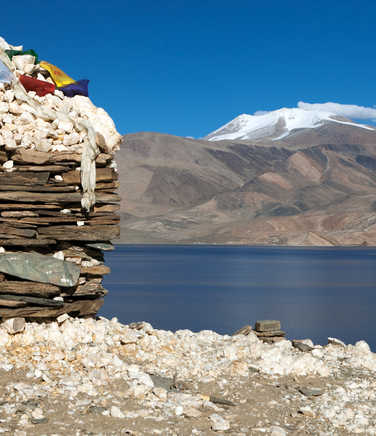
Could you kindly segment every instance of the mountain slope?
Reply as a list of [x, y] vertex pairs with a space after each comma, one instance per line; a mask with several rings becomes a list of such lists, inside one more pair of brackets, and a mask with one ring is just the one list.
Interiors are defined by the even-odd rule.
[[[376, 131], [330, 122], [318, 128], [301, 130], [300, 136], [296, 130], [284, 140], [255, 142], [240, 140], [214, 141], [196, 140], [148, 132], [125, 135], [118, 157], [122, 202], [121, 241], [137, 243], [222, 243], [316, 245], [376, 243]], [[306, 140], [299, 142], [299, 136]]]

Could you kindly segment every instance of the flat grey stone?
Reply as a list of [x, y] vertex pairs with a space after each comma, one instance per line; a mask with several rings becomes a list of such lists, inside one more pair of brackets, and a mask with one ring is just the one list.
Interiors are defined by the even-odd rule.
[[226, 399], [214, 396], [210, 396], [209, 398], [211, 403], [217, 404], [229, 406], [235, 406], [236, 404], [231, 401], [227, 400]]
[[286, 334], [284, 331], [280, 330], [273, 330], [271, 331], [261, 331], [263, 332], [256, 331], [255, 334], [259, 337], [270, 337], [285, 336]]
[[282, 330], [281, 329], [281, 325], [280, 321], [276, 320], [257, 320], [255, 324], [255, 330], [259, 332], [276, 331]]
[[159, 375], [153, 374], [149, 374], [153, 382], [155, 387], [163, 388], [164, 389], [168, 391], [174, 389], [174, 383], [175, 385], [173, 378], [164, 377]]
[[252, 331], [252, 327], [250, 325], [246, 325], [241, 328], [233, 333], [232, 336], [239, 335], [243, 335], [247, 336]]
[[301, 387], [300, 389], [299, 387], [299, 392], [308, 397], [313, 396], [319, 396], [323, 394], [324, 392], [323, 390], [319, 388], [309, 387]]
[[87, 413], [100, 414], [101, 414], [108, 409], [105, 408], [100, 406], [93, 405], [90, 405], [87, 410]]
[[112, 243], [99, 242], [98, 243], [94, 243], [86, 244], [86, 246], [100, 250], [107, 251], [111, 251], [115, 249], [114, 245], [110, 244]]
[[310, 346], [304, 343], [297, 340], [293, 340], [292, 343], [293, 347], [298, 349], [303, 352], [309, 352], [313, 350], [314, 349]]
[[14, 252], [0, 254], [0, 271], [9, 275], [36, 282], [49, 283], [64, 287], [71, 287], [76, 285], [80, 274], [80, 267], [72, 262], [65, 261], [49, 256], [36, 253], [30, 253]]
[[33, 418], [33, 417], [30, 419], [33, 424], [39, 424], [46, 423], [48, 422], [48, 418], [45, 417], [41, 418]]

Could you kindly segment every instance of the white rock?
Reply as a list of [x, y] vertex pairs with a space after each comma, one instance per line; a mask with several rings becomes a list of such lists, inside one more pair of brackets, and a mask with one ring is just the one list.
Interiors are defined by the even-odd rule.
[[63, 92], [61, 90], [55, 89], [54, 94], [56, 96], [62, 99], [64, 99], [64, 97], [65, 97]]
[[285, 436], [287, 435], [286, 431], [282, 428], [278, 426], [271, 426], [269, 430], [271, 436]]
[[64, 257], [64, 252], [62, 251], [58, 251], [54, 253], [53, 256], [55, 258], [60, 260], [64, 260], [65, 256]]
[[114, 122], [102, 108], [98, 108], [93, 104], [89, 98], [82, 96], [76, 96], [71, 99], [73, 109], [77, 111], [77, 113], [88, 118], [97, 132], [102, 136], [109, 151], [118, 149], [121, 141], [121, 135], [116, 130]]
[[10, 49], [10, 47], [8, 43], [7, 43], [3, 37], [0, 37], [0, 49], [5, 50], [6, 50]]
[[[23, 112], [29, 112], [29, 113], [33, 114], [35, 113], [35, 109], [27, 103], [26, 102], [22, 102], [20, 106]], [[42, 121], [43, 121], [44, 125], [48, 125], [45, 121], [41, 120], [42, 119], [37, 118], [36, 125], [39, 126]]]
[[110, 411], [110, 415], [113, 417], [118, 418], [125, 418], [125, 416], [121, 410], [116, 406], [112, 406]]
[[7, 127], [11, 130], [16, 130], [16, 126], [14, 124], [14, 119], [15, 117], [9, 113], [2, 115], [2, 121], [6, 124], [11, 125]]
[[34, 66], [35, 58], [35, 57], [31, 55], [26, 54], [24, 55], [16, 55], [12, 57], [12, 61], [16, 68], [21, 71], [25, 71], [25, 67], [26, 65], [30, 65]]
[[63, 139], [63, 145], [66, 146], [71, 146], [79, 143], [81, 139], [80, 135], [76, 132], [73, 132], [69, 135], [65, 135]]
[[355, 347], [357, 350], [367, 354], [371, 352], [370, 348], [367, 342], [363, 340], [362, 340], [355, 343]]
[[191, 407], [187, 406], [189, 407], [184, 407], [184, 409], [183, 414], [188, 417], [191, 418], [197, 418], [201, 416], [202, 414], [199, 410], [193, 407]]
[[20, 121], [24, 124], [34, 123], [34, 117], [30, 112], [24, 111], [23, 112], [21, 107], [20, 109], [22, 112], [21, 113], [20, 117], [17, 119]]
[[183, 407], [181, 406], [177, 406], [175, 409], [175, 415], [177, 416], [181, 416], [183, 413]]
[[127, 391], [127, 395], [132, 396], [136, 398], [140, 399], [144, 398], [147, 393], [150, 392], [151, 388], [147, 386], [142, 384], [132, 383], [130, 387]]
[[69, 121], [65, 121], [59, 120], [58, 123], [58, 128], [68, 133], [71, 133], [73, 130], [73, 123]]
[[166, 401], [167, 399], [167, 391], [164, 389], [160, 387], [154, 387], [153, 389], [153, 393], [159, 400]]
[[[24, 66], [24, 73], [27, 74], [31, 74], [35, 69], [35, 65], [32, 64], [28, 64]], [[32, 91], [31, 91], [29, 92], [34, 92]]]
[[2, 325], [6, 330], [9, 334], [15, 334], [24, 331], [25, 327], [25, 319], [20, 317], [16, 317], [18, 318], [12, 318], [7, 320], [2, 323]]
[[66, 320], [70, 318], [68, 314], [66, 313], [65, 313], [61, 315], [56, 319], [59, 324], [61, 324], [65, 322]]
[[53, 147], [52, 146], [51, 140], [46, 138], [40, 139], [42, 140], [37, 141], [35, 149], [38, 151], [47, 152], [51, 151]]
[[18, 425], [21, 427], [29, 426], [30, 422], [29, 423], [29, 418], [26, 414], [22, 414], [24, 415], [21, 415], [19, 422], [18, 420]]
[[4, 100], [10, 103], [14, 100], [15, 94], [13, 90], [12, 89], [8, 89], [10, 90], [5, 91], [4, 96]]
[[16, 115], [20, 115], [22, 112], [22, 110], [18, 103], [16, 101], [12, 101], [14, 102], [9, 103], [9, 112]]
[[[17, 145], [13, 137], [7, 137], [9, 138], [4, 138], [5, 146], [6, 150], [12, 150], [17, 149]], [[8, 167], [11, 168], [13, 167]]]
[[33, 139], [32, 139], [31, 135], [30, 135], [26, 133], [22, 136], [22, 140], [20, 146], [22, 147], [29, 148], [31, 147], [33, 143]]
[[307, 406], [303, 406], [297, 411], [300, 413], [306, 416], [313, 417], [315, 416], [315, 414], [312, 409], [311, 407]]
[[39, 420], [44, 419], [44, 417], [43, 410], [40, 408], [36, 408], [32, 411], [31, 415], [33, 419]]
[[56, 144], [52, 146], [52, 151], [57, 152], [55, 151], [60, 152], [69, 151], [67, 147], [61, 144]]
[[230, 423], [225, 419], [219, 415], [217, 414], [213, 414], [209, 416], [209, 418], [212, 424], [211, 427], [213, 431], [225, 431], [230, 429]]
[[344, 347], [347, 345], [344, 342], [336, 338], [328, 337], [328, 344], [336, 345], [339, 346]]
[[64, 298], [60, 296], [57, 296], [52, 299], [55, 301], [64, 301]]
[[7, 113], [9, 110], [9, 103], [5, 102], [0, 102], [0, 113]]
[[2, 166], [4, 167], [2, 168], [9, 169], [13, 168], [14, 164], [13, 160], [10, 160], [6, 161], [5, 164], [4, 162]]
[[82, 266], [85, 267], [90, 267], [100, 265], [101, 262], [96, 259], [92, 258], [90, 261], [84, 260], [82, 262]]

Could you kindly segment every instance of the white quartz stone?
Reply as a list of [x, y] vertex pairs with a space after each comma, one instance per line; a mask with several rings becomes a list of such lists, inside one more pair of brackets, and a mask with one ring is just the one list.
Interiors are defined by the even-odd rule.
[[209, 418], [211, 422], [211, 427], [213, 431], [225, 431], [230, 429], [230, 424], [228, 421], [218, 414], [213, 414], [209, 416]]
[[24, 55], [16, 55], [12, 57], [12, 61], [16, 68], [22, 72], [25, 71], [25, 67], [28, 65], [32, 65], [33, 66], [35, 61], [35, 57], [31, 55], [26, 54]]
[[11, 89], [7, 90], [6, 90], [4, 94], [4, 99], [6, 102], [11, 103], [14, 99], [15, 94], [13, 90]]
[[18, 318], [11, 318], [7, 320], [2, 323], [2, 327], [10, 334], [14, 334], [22, 332], [25, 328], [25, 319], [20, 317], [16, 317]]
[[110, 411], [110, 415], [113, 417], [118, 418], [125, 418], [125, 416], [120, 409], [116, 406], [112, 406]]
[[9, 160], [5, 162], [4, 162], [2, 166], [4, 167], [2, 168], [9, 169], [13, 168], [14, 164], [13, 160]]

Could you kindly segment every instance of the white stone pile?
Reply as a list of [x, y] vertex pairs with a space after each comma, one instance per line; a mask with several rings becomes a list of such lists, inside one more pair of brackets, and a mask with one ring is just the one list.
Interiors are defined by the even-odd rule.
[[119, 143], [119, 136], [116, 131], [112, 120], [102, 108], [98, 108], [85, 96], [65, 97], [62, 91], [55, 90], [54, 94], [48, 94], [43, 97], [39, 97], [32, 90], [27, 94], [36, 102], [51, 109], [67, 114], [73, 121], [57, 119], [51, 123], [36, 116], [34, 107], [18, 98], [11, 86], [0, 82], [0, 121], [2, 125], [0, 135], [0, 145], [4, 145], [6, 150], [14, 150], [20, 147], [45, 152], [81, 152], [83, 143], [88, 136], [85, 130], [78, 131], [77, 126], [78, 120], [82, 118], [90, 120], [99, 134], [103, 136], [104, 140], [99, 136], [100, 145], [109, 153]]
[[[87, 139], [87, 131], [77, 127], [81, 119], [89, 120], [95, 128], [97, 142], [99, 146], [104, 148], [106, 152], [114, 152], [118, 148], [121, 136], [117, 131], [112, 120], [104, 110], [95, 106], [89, 98], [83, 96], [65, 97], [62, 91], [56, 89], [54, 94], [48, 94], [42, 97], [31, 91], [27, 93], [28, 100], [15, 88], [15, 84], [0, 83], [0, 120], [1, 124], [0, 139], [0, 145], [4, 145], [7, 150], [13, 150], [19, 147], [47, 152], [62, 151], [78, 152], [82, 151], [83, 142]], [[52, 79], [45, 76], [46, 70], [34, 63], [34, 57], [29, 55], [19, 55], [13, 57], [11, 62], [14, 68], [15, 83], [20, 86], [16, 78], [25, 74], [34, 74], [38, 80], [53, 83]], [[53, 122], [42, 119], [36, 110], [38, 106], [45, 110], [49, 109], [66, 115], [65, 119], [56, 118]], [[15, 47], [10, 45], [0, 38], [0, 50], [17, 48], [22, 51], [22, 46]]]

